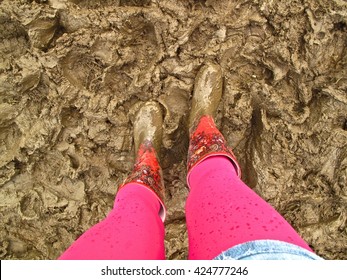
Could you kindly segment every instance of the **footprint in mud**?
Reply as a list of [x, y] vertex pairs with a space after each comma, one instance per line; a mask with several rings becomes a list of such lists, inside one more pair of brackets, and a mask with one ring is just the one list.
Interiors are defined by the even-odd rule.
[[148, 64], [155, 56], [157, 52], [157, 45], [158, 45], [155, 33], [155, 29], [153, 24], [143, 16], [138, 14], [135, 14], [130, 16], [123, 21], [119, 31], [121, 35], [120, 34], [119, 40], [122, 51], [127, 50], [128, 46], [132, 50], [135, 55], [135, 62], [138, 67], [142, 68]]
[[77, 127], [79, 123], [79, 120], [82, 119], [82, 115], [78, 110], [77, 108], [72, 106], [73, 107], [63, 108], [61, 114], [60, 113], [61, 120], [61, 124], [65, 127]]
[[190, 36], [190, 40], [181, 48], [183, 49], [188, 48], [186, 49], [191, 50], [198, 53], [205, 53], [206, 49], [210, 47], [210, 43], [213, 38], [216, 37], [217, 32], [218, 28], [207, 22], [203, 22], [200, 24], [195, 28]]
[[63, 74], [71, 84], [80, 89], [87, 89], [96, 92], [100, 91], [112, 92], [116, 92], [116, 96], [123, 97], [126, 90], [134, 78], [146, 72], [146, 69], [155, 63], [155, 59], [157, 52], [157, 42], [154, 27], [152, 23], [142, 16], [138, 15], [132, 15], [124, 19], [117, 32], [105, 32], [96, 37], [90, 50], [88, 46], [73, 48], [60, 62]]
[[30, 220], [38, 218], [42, 210], [42, 206], [43, 204], [41, 199], [39, 195], [36, 191], [31, 190], [22, 197], [20, 201], [19, 209], [20, 215], [21, 215], [23, 219], [28, 219]]
[[105, 75], [103, 88], [107, 91], [108, 91], [118, 98], [116, 99], [120, 101], [123, 99], [127, 99], [125, 92], [126, 92], [128, 87], [132, 81], [132, 79], [126, 72], [121, 70], [116, 67], [111, 67], [106, 73]]
[[102, 68], [101, 62], [94, 58], [85, 51], [81, 50], [73, 50], [63, 59], [61, 63], [63, 75], [68, 79], [70, 83], [78, 88], [83, 89], [97, 90], [100, 86], [102, 78], [103, 66]]

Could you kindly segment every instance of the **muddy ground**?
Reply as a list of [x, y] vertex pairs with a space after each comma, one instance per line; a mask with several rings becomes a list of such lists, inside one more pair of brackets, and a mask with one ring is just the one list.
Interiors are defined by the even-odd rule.
[[218, 111], [217, 122], [239, 160], [243, 171], [243, 180], [277, 209], [292, 224], [319, 255], [328, 259], [347, 259], [347, 148], [347, 2], [342, 0], [256, 0], [252, 1], [124, 0], [1, 0], [0, 8], [0, 258], [5, 259], [55, 259], [83, 232], [106, 216], [112, 207], [117, 187], [131, 171], [134, 155], [132, 137], [132, 117], [143, 101], [156, 100], [163, 105], [165, 116], [162, 158], [167, 194], [168, 217], [166, 223], [167, 259], [187, 259], [187, 237], [184, 214], [184, 204], [188, 191], [186, 185], [186, 155], [188, 140], [185, 125], [189, 110], [194, 78], [203, 63], [210, 61], [220, 64], [225, 78], [223, 98]]

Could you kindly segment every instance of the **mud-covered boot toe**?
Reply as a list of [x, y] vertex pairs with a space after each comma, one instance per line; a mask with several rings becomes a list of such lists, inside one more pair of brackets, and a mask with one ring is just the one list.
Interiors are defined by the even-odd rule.
[[209, 63], [204, 65], [199, 71], [196, 77], [194, 86], [194, 90], [192, 99], [191, 110], [188, 124], [190, 129], [199, 121], [201, 117], [205, 115], [214, 116], [217, 110], [222, 95], [223, 81], [222, 72], [220, 66], [216, 64]]
[[159, 104], [153, 101], [147, 102], [140, 108], [135, 117], [134, 124], [134, 137], [135, 151], [139, 151], [138, 150], [140, 146], [145, 140], [150, 141], [158, 154], [160, 150], [162, 139], [162, 129], [163, 123], [162, 110]]

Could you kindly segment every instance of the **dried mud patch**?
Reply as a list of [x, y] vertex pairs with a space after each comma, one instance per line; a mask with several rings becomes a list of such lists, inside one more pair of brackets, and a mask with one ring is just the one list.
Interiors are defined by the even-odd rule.
[[187, 236], [185, 224], [184, 205], [188, 192], [186, 184], [186, 154], [188, 143], [186, 124], [195, 75], [203, 63], [212, 61], [221, 65], [224, 76], [224, 91], [217, 117], [217, 123], [240, 162], [243, 172], [243, 180], [277, 209], [289, 221], [320, 256], [329, 259], [347, 259], [347, 253], [347, 181], [347, 131], [347, 66], [346, 43], [347, 4], [342, 1], [258, 1], [159, 1], [87, 0], [13, 1], [5, 0], [0, 3], [0, 159], [0, 257], [4, 259], [55, 259], [80, 235], [91, 226], [104, 218], [112, 207], [117, 187], [130, 172], [134, 158], [132, 131], [133, 115], [145, 100], [157, 100], [164, 108], [164, 133], [161, 157], [166, 186], [168, 213], [165, 241], [168, 259], [187, 259]]

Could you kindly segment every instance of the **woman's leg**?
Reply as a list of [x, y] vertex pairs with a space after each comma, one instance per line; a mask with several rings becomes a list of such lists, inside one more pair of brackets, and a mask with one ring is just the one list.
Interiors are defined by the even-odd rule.
[[189, 259], [212, 259], [224, 251], [235, 245], [249, 241], [263, 239], [270, 239], [283, 241], [297, 245], [311, 251], [310, 247], [306, 243], [282, 216], [271, 206], [246, 185], [239, 178], [231, 161], [226, 156], [214, 156], [206, 159], [194, 166], [189, 175], [189, 179], [190, 193], [186, 205], [186, 213], [189, 241]]
[[190, 141], [188, 153], [188, 172], [187, 179], [190, 190], [186, 205], [186, 214], [189, 242], [189, 259], [211, 259], [233, 246], [249, 241], [263, 239], [272, 239], [289, 242], [310, 250], [308, 246], [278, 212], [241, 181], [240, 177], [241, 171], [236, 159], [232, 152], [228, 147], [224, 137], [216, 127], [213, 117], [215, 114], [222, 95], [223, 82], [221, 69], [218, 65], [209, 63], [200, 68], [195, 80], [191, 111], [189, 119]]
[[59, 259], [165, 259], [164, 238], [164, 227], [163, 223], [166, 211], [164, 203], [164, 186], [162, 178], [162, 174], [156, 151], [160, 150], [162, 131], [162, 113], [159, 104], [152, 102], [146, 102], [140, 109], [135, 117], [134, 126], [134, 142], [137, 153], [136, 160], [132, 173], [129, 175], [124, 184], [119, 187], [115, 201], [114, 208], [106, 219], [96, 225], [83, 234]]
[[105, 219], [88, 230], [80, 237], [61, 255], [59, 259], [94, 259], [107, 259], [111, 260], [120, 259], [142, 259], [165, 259], [164, 236], [164, 226], [162, 221], [158, 214], [161, 206], [157, 198], [152, 192], [142, 185], [134, 183], [129, 183], [122, 188], [117, 194], [113, 210], [109, 214]]

